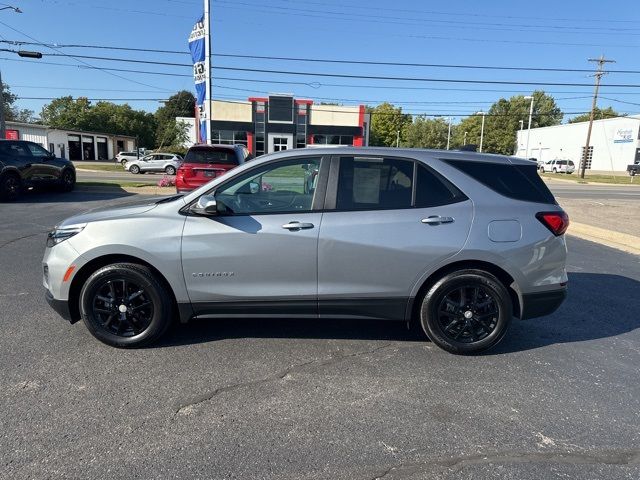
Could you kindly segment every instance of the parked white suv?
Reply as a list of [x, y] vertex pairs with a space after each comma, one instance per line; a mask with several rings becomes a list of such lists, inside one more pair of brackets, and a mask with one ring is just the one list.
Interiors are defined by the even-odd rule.
[[140, 156], [137, 152], [130, 151], [126, 152], [124, 151], [118, 153], [115, 158], [116, 162], [121, 164], [124, 168], [124, 165], [128, 162], [132, 160], [138, 159]]
[[134, 174], [149, 172], [164, 172], [169, 175], [175, 175], [177, 170], [183, 161], [183, 158], [179, 155], [168, 153], [155, 153], [142, 157], [142, 158], [129, 161], [124, 165], [124, 169]]
[[565, 173], [570, 174], [575, 171], [575, 167], [574, 162], [570, 160], [565, 160], [555, 159], [546, 162], [538, 166], [541, 173], [547, 172], [560, 173]]

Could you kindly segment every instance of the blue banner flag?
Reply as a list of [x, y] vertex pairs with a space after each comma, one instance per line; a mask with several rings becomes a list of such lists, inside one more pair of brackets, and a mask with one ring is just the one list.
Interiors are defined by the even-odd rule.
[[196, 103], [199, 114], [199, 129], [200, 135], [199, 141], [205, 144], [208, 136], [206, 125], [206, 113], [205, 104], [207, 73], [205, 67], [205, 33], [204, 14], [194, 26], [189, 36], [189, 47], [191, 54], [193, 65], [194, 78], [196, 94]]

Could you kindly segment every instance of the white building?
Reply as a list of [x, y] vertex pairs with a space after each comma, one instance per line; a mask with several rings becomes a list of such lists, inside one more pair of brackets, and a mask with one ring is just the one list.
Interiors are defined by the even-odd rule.
[[[635, 160], [640, 161], [640, 116], [629, 116], [594, 121], [590, 143], [590, 149], [587, 161], [586, 168], [595, 171], [626, 171], [627, 165], [633, 164]], [[544, 161], [556, 159], [569, 159], [575, 163], [576, 167], [580, 164], [585, 146], [589, 122], [576, 123], [531, 129], [529, 141], [529, 149], [527, 153], [527, 138], [528, 134], [526, 129], [518, 131], [516, 156], [534, 158]]]
[[55, 129], [43, 125], [6, 121], [6, 138], [11, 139], [31, 141], [40, 145], [62, 158], [73, 160], [111, 160], [121, 151], [131, 151], [135, 149], [135, 137], [94, 132]]

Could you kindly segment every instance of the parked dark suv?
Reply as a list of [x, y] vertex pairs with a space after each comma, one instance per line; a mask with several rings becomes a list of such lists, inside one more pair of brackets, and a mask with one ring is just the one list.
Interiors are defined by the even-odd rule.
[[251, 154], [244, 145], [194, 145], [188, 151], [183, 162], [179, 168], [176, 175], [176, 187], [178, 193], [184, 193], [189, 192], [203, 185], [252, 158]]
[[57, 186], [61, 191], [70, 191], [74, 188], [76, 180], [75, 168], [71, 161], [57, 157], [38, 144], [29, 141], [7, 140], [0, 140], [0, 200], [14, 200], [24, 188], [51, 185]]

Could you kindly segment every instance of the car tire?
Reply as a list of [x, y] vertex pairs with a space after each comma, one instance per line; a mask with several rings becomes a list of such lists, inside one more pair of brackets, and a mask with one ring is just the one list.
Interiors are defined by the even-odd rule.
[[165, 173], [168, 175], [175, 175], [176, 173], [176, 168], [170, 165], [165, 168]]
[[636, 171], [634, 170], [630, 170], [629, 173], [629, 175], [633, 177], [634, 176], [636, 175]]
[[0, 176], [0, 199], [6, 201], [12, 201], [16, 199], [19, 195], [22, 189], [22, 183], [20, 178], [18, 174], [12, 173], [7, 173]]
[[173, 314], [173, 306], [170, 293], [163, 283], [147, 266], [130, 263], [119, 263], [105, 266], [94, 272], [85, 282], [79, 297], [80, 310], [83, 321], [92, 335], [105, 344], [121, 348], [134, 348], [148, 345], [156, 341], [165, 333], [171, 322]]
[[75, 188], [76, 180], [76, 176], [74, 171], [68, 168], [64, 170], [61, 173], [59, 189], [63, 192], [71, 192]]
[[126, 159], [122, 159], [120, 162], [121, 165], [124, 169], [125, 165], [126, 167], [127, 161]]
[[479, 270], [464, 270], [449, 273], [429, 288], [422, 301], [420, 311], [420, 322], [425, 333], [437, 346], [451, 353], [458, 354], [475, 354], [486, 350], [496, 345], [506, 334], [513, 315], [513, 309], [510, 296], [504, 285], [492, 274]]
[[554, 174], [557, 174], [557, 169], [556, 168], [552, 168], [554, 169], [552, 170]]
[[137, 174], [141, 173], [140, 167], [137, 165], [133, 165], [129, 168], [129, 172], [133, 174]]

